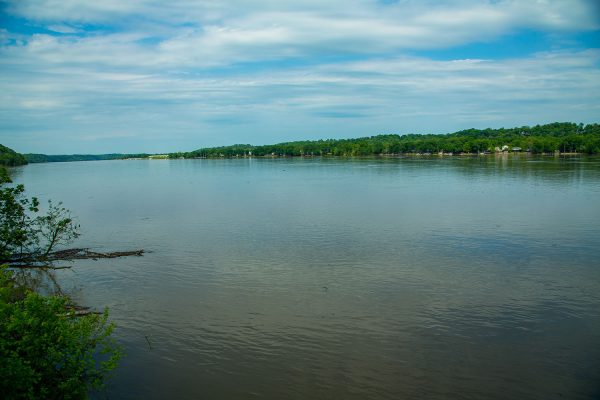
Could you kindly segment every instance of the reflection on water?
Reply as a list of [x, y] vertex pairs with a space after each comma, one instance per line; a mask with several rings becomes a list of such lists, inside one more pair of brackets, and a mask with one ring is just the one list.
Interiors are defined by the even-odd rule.
[[82, 304], [109, 307], [128, 352], [107, 394], [113, 398], [357, 398], [395, 399], [400, 398], [597, 398], [600, 394], [600, 274], [598, 259], [600, 244], [600, 159], [573, 158], [489, 157], [477, 158], [279, 159], [124, 161], [31, 165], [20, 169], [16, 177], [32, 194], [63, 201], [79, 218], [84, 234], [75, 245], [107, 250], [143, 248], [151, 252], [140, 258], [76, 262], [74, 269], [57, 272], [63, 287], [74, 288]]
[[57, 278], [55, 271], [53, 269], [45, 268], [21, 268], [12, 270], [14, 273], [13, 278], [17, 287], [25, 288], [32, 291], [46, 295], [63, 295], [64, 293]]

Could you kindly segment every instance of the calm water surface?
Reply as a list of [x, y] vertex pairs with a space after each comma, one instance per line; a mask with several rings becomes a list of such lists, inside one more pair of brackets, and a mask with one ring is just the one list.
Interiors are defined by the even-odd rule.
[[600, 159], [490, 158], [320, 160], [316, 159], [280, 159], [113, 161], [30, 165], [17, 170], [14, 179], [25, 184], [30, 194], [61, 201], [78, 216], [84, 234], [75, 245], [110, 251], [143, 248], [150, 252], [143, 257], [80, 262], [59, 274], [60, 282], [83, 304], [101, 308], [108, 305], [127, 353], [107, 391], [98, 398], [131, 399], [285, 399], [388, 399], [411, 398], [446, 399], [591, 399], [600, 397]]

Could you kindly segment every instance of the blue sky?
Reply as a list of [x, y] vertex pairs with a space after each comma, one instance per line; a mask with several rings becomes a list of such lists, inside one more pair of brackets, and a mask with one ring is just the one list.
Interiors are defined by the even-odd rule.
[[262, 144], [293, 140], [369, 136], [384, 133], [444, 133], [466, 128], [505, 127], [540, 124], [557, 121], [600, 122], [600, 8], [595, 0], [382, 1], [370, 0], [290, 1], [120, 0], [0, 0], [0, 142], [18, 151], [54, 154], [125, 152], [167, 152], [238, 143]]

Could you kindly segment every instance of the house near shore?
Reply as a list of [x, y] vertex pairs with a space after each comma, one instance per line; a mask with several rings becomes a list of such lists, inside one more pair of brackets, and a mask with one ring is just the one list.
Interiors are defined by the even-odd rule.
[[514, 152], [520, 152], [523, 150], [519, 147], [513, 147], [512, 150]]

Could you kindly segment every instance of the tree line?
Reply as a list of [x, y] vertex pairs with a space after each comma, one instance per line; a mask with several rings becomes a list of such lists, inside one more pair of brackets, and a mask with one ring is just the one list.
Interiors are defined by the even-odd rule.
[[26, 161], [30, 163], [64, 162], [81, 161], [113, 160], [136, 158], [146, 158], [150, 155], [145, 153], [135, 154], [123, 154], [119, 153], [103, 154], [84, 154], [62, 155], [51, 155], [30, 153], [28, 154], [24, 154]]
[[81, 161], [115, 160], [137, 158], [147, 158], [151, 155], [146, 153], [126, 154], [119, 153], [101, 154], [83, 154], [61, 155], [51, 155], [32, 153], [20, 154], [9, 148], [0, 144], [0, 166], [4, 166], [9, 167], [23, 165], [30, 163], [66, 162]]
[[333, 139], [310, 141], [298, 141], [256, 146], [245, 144], [217, 147], [203, 148], [189, 152], [170, 153], [169, 158], [200, 158], [260, 156], [349, 156], [394, 155], [422, 153], [462, 153], [475, 154], [485, 152], [493, 152], [506, 145], [510, 151], [517, 149], [535, 154], [553, 153], [557, 151], [564, 153], [600, 154], [600, 124], [592, 124], [558, 123], [510, 128], [490, 129], [469, 129], [447, 134], [410, 134], [404, 135], [390, 134], [350, 139]]

